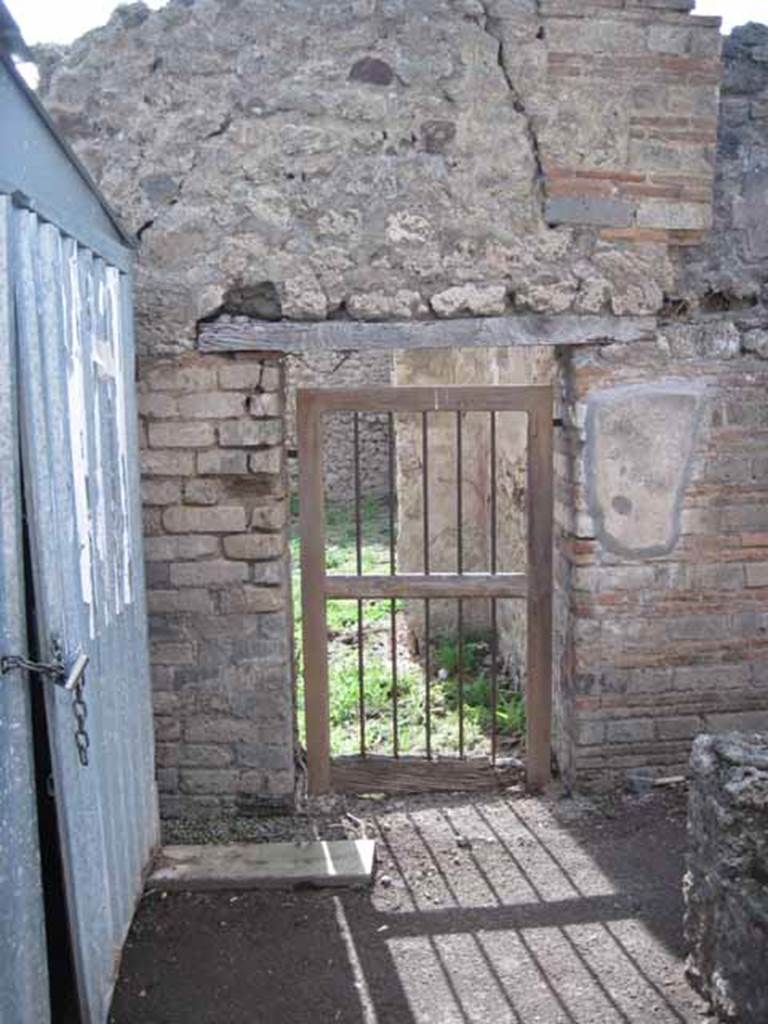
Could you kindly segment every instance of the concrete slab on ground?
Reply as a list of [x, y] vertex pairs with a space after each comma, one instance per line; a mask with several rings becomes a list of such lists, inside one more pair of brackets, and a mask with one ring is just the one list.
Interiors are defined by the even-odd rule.
[[180, 891], [230, 889], [287, 888], [299, 886], [326, 887], [364, 886], [372, 882], [375, 853], [375, 840], [343, 840], [302, 843], [281, 842], [273, 843], [235, 843], [223, 845], [180, 845], [164, 846], [147, 883], [148, 888]]

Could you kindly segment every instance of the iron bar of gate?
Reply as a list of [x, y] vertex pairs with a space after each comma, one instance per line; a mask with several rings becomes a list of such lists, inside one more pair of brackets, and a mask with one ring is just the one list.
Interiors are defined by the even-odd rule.
[[[429, 497], [428, 476], [428, 414], [426, 410], [422, 412], [422, 480], [423, 502], [423, 542], [424, 554], [423, 558], [424, 574], [428, 576], [430, 572]], [[425, 725], [426, 755], [429, 760], [432, 756], [431, 739], [431, 672], [430, 639], [431, 626], [430, 617], [430, 598], [424, 598], [424, 661], [425, 683]]]
[[[491, 597], [491, 719], [492, 725], [491, 748], [491, 762], [495, 766], [497, 757], [498, 729], [497, 717], [498, 701], [498, 679], [497, 674], [498, 642], [497, 601]], [[490, 535], [491, 575], [497, 575], [497, 501], [496, 478], [496, 413], [491, 410], [490, 415]]]
[[[394, 417], [393, 412], [388, 412], [388, 437], [389, 487], [389, 536], [390, 558], [390, 575], [394, 576], [396, 571], [395, 540], [395, 454]], [[390, 604], [391, 653], [392, 671], [392, 715], [393, 737], [393, 754], [395, 758], [399, 756], [398, 717], [398, 670], [397, 647], [397, 609], [396, 598], [391, 598]]]
[[[457, 485], [456, 502], [457, 524], [457, 575], [463, 575], [463, 469], [462, 465], [463, 449], [462, 411], [457, 409], [456, 416], [456, 477]], [[457, 664], [458, 701], [459, 719], [459, 757], [464, 757], [464, 643], [463, 602], [462, 598], [458, 598], [457, 613], [457, 631], [458, 635]]]
[[[355, 528], [356, 554], [356, 572], [358, 576], [362, 575], [362, 538], [361, 505], [360, 448], [360, 437], [359, 412], [355, 411], [353, 415], [353, 437]], [[357, 604], [358, 692], [359, 714], [360, 752], [363, 757], [366, 753], [365, 698], [364, 630], [363, 609], [363, 601], [358, 597]]]

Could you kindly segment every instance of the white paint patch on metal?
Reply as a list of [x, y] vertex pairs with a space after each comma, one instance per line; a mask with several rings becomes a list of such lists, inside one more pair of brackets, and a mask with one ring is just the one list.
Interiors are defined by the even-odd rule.
[[81, 316], [78, 280], [77, 249], [73, 244], [66, 260], [69, 287], [65, 294], [68, 299], [68, 311], [66, 338], [68, 352], [67, 371], [70, 447], [74, 489], [75, 509], [79, 554], [79, 567], [82, 599], [89, 609], [89, 633], [92, 638], [95, 632], [95, 613], [93, 605], [93, 593], [91, 543], [91, 523], [87, 495], [87, 476], [88, 422], [85, 412], [82, 347], [78, 325]]

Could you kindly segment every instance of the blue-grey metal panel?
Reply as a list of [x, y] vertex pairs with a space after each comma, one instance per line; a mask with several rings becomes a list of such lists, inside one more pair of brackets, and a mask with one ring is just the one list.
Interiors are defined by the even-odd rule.
[[0, 122], [3, 134], [3, 144], [0, 148], [0, 192], [16, 195], [16, 202], [38, 212], [43, 218], [56, 224], [65, 232], [124, 270], [129, 270], [132, 258], [131, 239], [118, 223], [95, 185], [63, 139], [55, 130], [39, 101], [22, 80], [7, 58], [0, 58]]
[[[0, 676], [0, 1020], [5, 1024], [45, 1024], [49, 1021], [47, 961], [36, 810], [32, 730], [28, 675], [20, 669]], [[27, 655], [25, 620], [21, 514], [21, 485], [17, 415], [15, 349], [11, 287], [9, 234], [11, 206], [7, 198], [0, 196], [0, 655]]]
[[81, 650], [90, 657], [86, 687], [91, 763], [80, 765], [75, 742], [72, 695], [53, 686], [47, 690], [56, 796], [76, 973], [85, 1024], [105, 1022], [121, 951], [146, 868], [158, 836], [140, 524], [133, 464], [138, 459], [133, 419], [133, 346], [125, 315], [131, 280], [27, 210], [14, 210], [19, 271], [16, 286], [20, 347], [22, 446], [39, 626], [44, 651], [58, 638], [69, 658]]

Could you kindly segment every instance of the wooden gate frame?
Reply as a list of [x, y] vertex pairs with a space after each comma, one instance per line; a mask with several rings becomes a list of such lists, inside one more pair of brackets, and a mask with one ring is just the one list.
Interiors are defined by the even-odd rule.
[[[526, 782], [529, 792], [539, 792], [551, 779], [553, 503], [553, 392], [550, 386], [399, 386], [356, 389], [298, 389], [297, 394], [297, 439], [298, 443], [305, 704], [309, 793], [320, 794], [331, 790], [331, 772], [326, 601], [330, 598], [367, 598], [525, 597], [527, 604]], [[527, 507], [528, 517], [527, 572], [523, 574], [398, 574], [386, 576], [328, 575], [325, 564], [325, 517], [323, 455], [323, 414], [343, 412], [371, 413], [478, 412], [518, 412], [527, 414]]]

